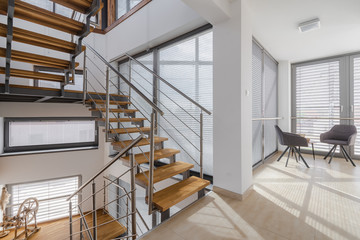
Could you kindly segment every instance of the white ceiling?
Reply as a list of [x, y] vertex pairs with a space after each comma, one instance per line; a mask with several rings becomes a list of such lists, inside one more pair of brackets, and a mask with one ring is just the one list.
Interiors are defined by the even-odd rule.
[[[292, 62], [296, 62], [360, 51], [360, 0], [248, 0], [249, 7], [252, 14], [253, 33], [255, 38], [279, 61], [288, 60]], [[304, 33], [300, 33], [297, 28], [298, 24], [305, 21], [319, 17], [321, 24], [321, 29]]]

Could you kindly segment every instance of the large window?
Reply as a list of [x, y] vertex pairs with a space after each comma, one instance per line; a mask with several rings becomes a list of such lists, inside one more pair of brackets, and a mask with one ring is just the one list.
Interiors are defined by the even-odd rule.
[[317, 142], [316, 147], [318, 150], [329, 151], [331, 146], [319, 143], [319, 138], [320, 134], [327, 131], [334, 125], [340, 123], [340, 64], [339, 60], [330, 60], [332, 61], [319, 62], [315, 62], [311, 64], [299, 65], [295, 67], [296, 89], [296, 117], [298, 118], [296, 122], [296, 132], [302, 134], [316, 142]]
[[32, 151], [43, 150], [47, 150], [67, 148], [90, 147], [97, 147], [98, 143], [97, 132], [97, 126], [96, 121], [92, 118], [5, 118], [4, 120], [5, 140], [4, 153], [13, 152]]
[[252, 125], [253, 139], [252, 137], [253, 145], [253, 164], [254, 166], [277, 151], [277, 140], [274, 125], [277, 124], [277, 84], [278, 80], [277, 77], [277, 72], [278, 64], [255, 40], [253, 43], [252, 69], [253, 73], [252, 80], [252, 112], [253, 120]]
[[[293, 77], [293, 106], [292, 110], [293, 120], [293, 131], [304, 134], [315, 142], [315, 151], [325, 153], [329, 151], [331, 147], [327, 144], [320, 143], [320, 134], [327, 131], [336, 124], [353, 124], [360, 130], [360, 59], [360, 55], [353, 55], [349, 54], [343, 56], [325, 59], [326, 60], [317, 60], [293, 65], [292, 73]], [[359, 157], [360, 153], [360, 140], [358, 136], [354, 148], [348, 149], [354, 157]]]
[[[80, 176], [73, 176], [75, 177], [70, 177], [25, 183], [7, 185], [8, 190], [11, 195], [10, 202], [11, 207], [7, 211], [8, 216], [15, 216], [17, 213], [20, 206], [26, 198], [36, 197], [39, 202], [39, 209], [37, 215], [37, 221], [42, 222], [67, 217], [69, 214], [69, 204], [66, 198], [76, 191], [80, 185], [81, 181]], [[71, 200], [75, 207], [78, 202], [78, 197], [76, 194]], [[73, 214], [77, 214], [77, 208], [73, 208]]]
[[[150, 50], [137, 56], [136, 59], [150, 69], [157, 72], [161, 77], [191, 98], [207, 109], [212, 112], [213, 108], [213, 35], [208, 25], [193, 32], [180, 37]], [[132, 61], [132, 70], [130, 74], [128, 62], [120, 62], [119, 69], [122, 74], [126, 77], [130, 77], [133, 84], [150, 99], [157, 103], [160, 108], [164, 112], [164, 116], [158, 116], [157, 121], [158, 122], [157, 135], [163, 137], [168, 137], [170, 140], [165, 142], [165, 147], [178, 149], [182, 152], [176, 156], [177, 160], [194, 163], [193, 160], [200, 161], [200, 154], [198, 150], [200, 147], [200, 141], [199, 137], [200, 127], [199, 122], [201, 110], [166, 84], [160, 80], [155, 78], [143, 68]], [[203, 114], [204, 126], [203, 130], [204, 136], [204, 143], [203, 141], [204, 152], [203, 156], [204, 162], [204, 173], [208, 175], [212, 175], [213, 157], [213, 122], [212, 115]], [[149, 117], [148, 113], [151, 113], [151, 107], [140, 97], [133, 91], [130, 92], [132, 99], [137, 107]], [[129, 94], [129, 87], [121, 81], [119, 82], [122, 93]], [[195, 171], [198, 171], [197, 164], [195, 163]], [[157, 86], [157, 91], [154, 90], [154, 86]]]

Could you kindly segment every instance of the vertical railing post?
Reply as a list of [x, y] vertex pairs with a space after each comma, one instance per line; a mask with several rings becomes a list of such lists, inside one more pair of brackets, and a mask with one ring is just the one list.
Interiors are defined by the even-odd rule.
[[106, 142], [110, 141], [109, 140], [109, 131], [110, 127], [109, 116], [109, 105], [110, 101], [109, 92], [109, 67], [107, 67], [106, 72], [106, 118], [105, 122], [106, 134]]
[[130, 170], [131, 178], [131, 220], [132, 227], [131, 228], [132, 230], [131, 235], [133, 235], [132, 239], [136, 240], [136, 190], [135, 181], [136, 167], [134, 155], [133, 151], [131, 151], [130, 162], [131, 172]]
[[93, 221], [93, 239], [96, 240], [97, 240], [97, 220], [96, 203], [96, 186], [94, 181], [92, 184], [92, 205], [93, 215], [92, 213]]
[[103, 207], [104, 205], [103, 209], [103, 213], [105, 214], [106, 210], [106, 182], [104, 179], [104, 186], [103, 187], [104, 191], [103, 194], [104, 192], [103, 199]]
[[68, 239], [72, 240], [73, 239], [72, 237], [73, 233], [72, 224], [72, 203], [70, 198], [69, 205], [69, 224], [70, 238]]
[[83, 231], [82, 233], [83, 227], [83, 220], [81, 216], [80, 217], [80, 221], [79, 219], [80, 223], [80, 240], [84, 239], [83, 238]]
[[[129, 82], [131, 82], [132, 72], [132, 62], [130, 58], [129, 61], [129, 80], [128, 78]], [[129, 84], [129, 92], [128, 90], [129, 101], [131, 98], [131, 88]], [[119, 87], [120, 89], [120, 86]]]
[[85, 48], [83, 55], [84, 53], [83, 64], [83, 103], [84, 105], [87, 97], [87, 77], [86, 60], [87, 56], [86, 55], [86, 50]]
[[128, 232], [129, 228], [129, 199], [127, 196], [126, 201], [126, 217], [127, 215], [126, 220], [126, 228]]
[[149, 165], [149, 175], [148, 194], [148, 213], [149, 215], [152, 214], [153, 210], [153, 183], [154, 163], [154, 141], [155, 121], [155, 114], [157, 114], [153, 111], [151, 114], [151, 119], [150, 138], [150, 146]]
[[203, 113], [201, 110], [200, 117], [200, 178], [203, 178]]
[[13, 23], [15, 4], [15, 0], [7, 0], [8, 4], [7, 13], [7, 34], [6, 47], [5, 74], [5, 93], [10, 93], [10, 78], [11, 72], [10, 74], [11, 65], [10, 67], [11, 61], [12, 42], [13, 38]]

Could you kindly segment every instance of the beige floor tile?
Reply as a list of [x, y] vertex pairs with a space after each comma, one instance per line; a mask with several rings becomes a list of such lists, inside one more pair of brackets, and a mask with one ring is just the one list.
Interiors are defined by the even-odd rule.
[[278, 155], [254, 171], [254, 189], [244, 201], [235, 200], [215, 193], [211, 193], [154, 230], [147, 237], [152, 236], [156, 239], [188, 239], [195, 240], [208, 239], [252, 239], [257, 240], [263, 239], [326, 240], [330, 239], [341, 240], [360, 240], [360, 167], [355, 168], [343, 159], [335, 158], [330, 165], [319, 155], [314, 162], [311, 155], [304, 155], [311, 168], [307, 169], [303, 164], [296, 163], [295, 159], [289, 160], [289, 166], [285, 167], [286, 156], [278, 163], [276, 159]]

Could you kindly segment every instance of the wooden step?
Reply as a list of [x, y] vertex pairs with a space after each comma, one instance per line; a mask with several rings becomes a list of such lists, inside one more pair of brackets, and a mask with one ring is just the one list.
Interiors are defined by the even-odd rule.
[[[180, 151], [176, 149], [172, 149], [166, 148], [165, 149], [155, 150], [154, 153], [154, 160], [157, 160], [165, 158], [171, 157], [179, 153], [180, 153]], [[145, 153], [135, 154], [135, 159], [138, 164], [140, 164], [147, 163], [149, 158], [150, 153], [149, 152], [145, 152]], [[125, 160], [123, 161], [129, 162], [130, 158], [131, 157], [127, 156], [121, 159]], [[145, 154], [145, 156], [143, 155]]]
[[[138, 111], [139, 110], [133, 109], [120, 109], [113, 108], [109, 109], [110, 112], [119, 113], [134, 113]], [[97, 111], [106, 112], [106, 109], [104, 108], [92, 108], [88, 110], [93, 111]]]
[[[77, 35], [81, 35], [85, 28], [85, 24], [47, 10], [19, 0], [15, 0], [15, 6], [14, 17], [18, 18], [38, 24], [62, 31], [70, 34]], [[1, 0], [0, 9], [0, 14], [6, 14], [7, 10], [7, 0]], [[91, 27], [91, 31], [95, 28]]]
[[[36, 46], [54, 50], [63, 52], [68, 53], [73, 53], [75, 52], [76, 44], [74, 43], [55, 38], [45, 35], [40, 34], [19, 28], [13, 27], [13, 41], [29, 44]], [[5, 37], [7, 36], [7, 26], [4, 24], [0, 24], [0, 36]], [[81, 47], [84, 51], [85, 47], [85, 46]]]
[[194, 194], [203, 189], [211, 183], [206, 180], [193, 176], [191, 177], [157, 192], [153, 196], [153, 202], [156, 208], [163, 212], [167, 210], [171, 207], [184, 200]]
[[[172, 177], [185, 172], [189, 170], [195, 166], [192, 164], [179, 161], [179, 162], [172, 163], [164, 166], [159, 167], [154, 170], [153, 182], [156, 183]], [[136, 177], [136, 183], [141, 186], [146, 187], [148, 186], [148, 183], [149, 171], [145, 171], [144, 173], [140, 173], [136, 174], [135, 179]]]
[[[11, 50], [11, 60], [29, 63], [40, 66], [45, 66], [63, 69], [68, 69], [70, 65], [70, 61], [39, 55], [15, 50]], [[0, 48], [0, 57], [6, 57], [6, 49], [4, 48]], [[80, 64], [76, 63], [75, 67], [76, 67]]]
[[[104, 105], [106, 104], [106, 100], [96, 99], [91, 99], [86, 101], [87, 104], [95, 103], [100, 105]], [[109, 101], [109, 104], [112, 105], [127, 105], [131, 104], [131, 102], [125, 101], [111, 101], [113, 100]]]
[[145, 132], [149, 132], [150, 130], [150, 128], [148, 127], [142, 127], [138, 128], [134, 127], [135, 128], [124, 128], [112, 129], [108, 132], [115, 134], [113, 133], [122, 134], [132, 133]]
[[[127, 140], [123, 141], [113, 142], [112, 145], [116, 147], [124, 148], [131, 144], [133, 140]], [[150, 145], [150, 139], [146, 138], [142, 139], [136, 146], [143, 146]], [[159, 137], [155, 136], [154, 139], [154, 143], [160, 143], [168, 140], [168, 138], [163, 137]]]
[[[81, 13], [86, 13], [92, 4], [92, 1], [90, 0], [51, 0], [51, 1], [66, 7], [74, 10]], [[100, 4], [100, 9], [95, 13], [93, 14], [95, 15], [102, 9], [104, 5], [102, 1]]]
[[[147, 120], [146, 118], [110, 118], [109, 121], [112, 122], [139, 122]], [[103, 118], [99, 118], [95, 120], [99, 121], [103, 121], [104, 123], [105, 119]]]
[[[29, 71], [17, 69], [11, 69], [10, 72], [10, 76], [13, 77], [26, 78], [30, 79], [34, 79], [50, 81], [63, 82], [65, 81], [65, 77], [62, 75], [58, 75], [45, 73], [41, 73], [32, 71]], [[5, 74], [5, 68], [0, 67], [0, 74]]]

